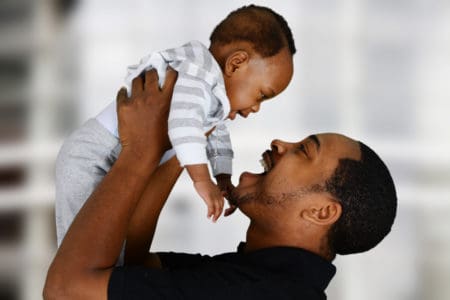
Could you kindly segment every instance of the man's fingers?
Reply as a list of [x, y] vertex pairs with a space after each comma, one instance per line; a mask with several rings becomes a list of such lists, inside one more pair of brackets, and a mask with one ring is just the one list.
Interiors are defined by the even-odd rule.
[[150, 92], [159, 90], [158, 75], [156, 70], [155, 69], [151, 69], [151, 70], [145, 72], [145, 90]]
[[225, 210], [224, 215], [226, 217], [232, 214], [237, 208], [238, 207], [234, 205], [230, 205], [230, 207]]
[[163, 85], [162, 90], [167, 93], [172, 94], [175, 83], [177, 79], [178, 73], [173, 69], [169, 67], [168, 67], [166, 72], [166, 76], [165, 81]]
[[132, 81], [132, 90], [131, 92], [132, 96], [141, 94], [143, 90], [143, 80], [141, 76], [136, 76]]
[[119, 103], [126, 102], [128, 99], [127, 95], [127, 91], [125, 87], [122, 87], [118, 92], [116, 98], [117, 103], [119, 106]]

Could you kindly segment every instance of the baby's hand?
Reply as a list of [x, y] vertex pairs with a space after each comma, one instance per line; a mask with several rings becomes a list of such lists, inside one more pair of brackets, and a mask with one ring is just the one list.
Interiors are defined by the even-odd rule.
[[212, 217], [212, 221], [215, 223], [223, 211], [224, 201], [222, 193], [218, 187], [210, 180], [208, 181], [198, 181], [194, 182], [194, 186], [197, 192], [202, 198], [205, 202], [208, 208], [207, 218]]

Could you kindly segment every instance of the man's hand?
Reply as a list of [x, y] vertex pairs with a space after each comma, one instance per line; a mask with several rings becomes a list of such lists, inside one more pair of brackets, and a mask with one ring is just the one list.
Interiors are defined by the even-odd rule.
[[224, 195], [227, 199], [228, 197], [233, 189], [234, 189], [234, 187], [231, 181], [231, 175], [229, 174], [219, 174], [215, 176], [217, 184], [219, 188], [224, 194]]
[[177, 76], [176, 70], [168, 69], [164, 85], [160, 90], [158, 83], [158, 76], [156, 70], [151, 70], [146, 72], [144, 77], [136, 77], [132, 82], [131, 98], [127, 97], [126, 89], [122, 88], [118, 93], [117, 97], [118, 127], [119, 135], [122, 146], [122, 151], [132, 150], [134, 154], [139, 156], [151, 147], [155, 147], [159, 150], [161, 154], [170, 147], [167, 131], [167, 122], [170, 105], [170, 101]]

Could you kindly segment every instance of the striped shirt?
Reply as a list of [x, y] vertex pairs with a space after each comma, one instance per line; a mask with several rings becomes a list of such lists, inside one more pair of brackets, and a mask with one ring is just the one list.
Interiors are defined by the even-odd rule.
[[[169, 137], [178, 159], [182, 166], [188, 165], [210, 163], [214, 176], [221, 174], [231, 174], [233, 153], [229, 133], [225, 123], [230, 111], [230, 105], [226, 92], [222, 72], [219, 65], [206, 47], [198, 41], [192, 41], [180, 47], [152, 53], [142, 58], [139, 64], [130, 66], [125, 81], [130, 95], [131, 89], [131, 83], [133, 79], [147, 70], [155, 68], [158, 74], [160, 85], [164, 82], [166, 69], [169, 65], [178, 72], [178, 78], [174, 88], [168, 123]], [[97, 120], [116, 136], [118, 136], [116, 107], [115, 102], [110, 105], [97, 116]], [[206, 138], [205, 133], [215, 127], [214, 131]], [[165, 154], [163, 158], [171, 155]]]

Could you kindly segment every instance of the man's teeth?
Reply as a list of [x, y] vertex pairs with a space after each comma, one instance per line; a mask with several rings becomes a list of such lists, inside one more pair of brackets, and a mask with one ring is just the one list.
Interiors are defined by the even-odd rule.
[[259, 161], [264, 169], [265, 172], [269, 171], [269, 168], [267, 164], [264, 159], [260, 159], [260, 161]]

